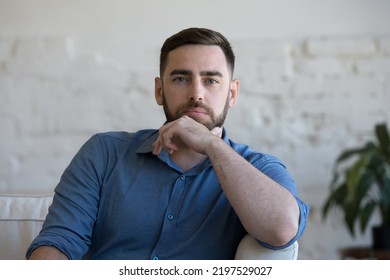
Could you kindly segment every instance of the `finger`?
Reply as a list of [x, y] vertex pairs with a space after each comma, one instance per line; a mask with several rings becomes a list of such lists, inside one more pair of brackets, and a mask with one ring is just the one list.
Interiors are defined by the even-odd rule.
[[153, 154], [155, 154], [156, 155], [160, 153], [163, 148], [166, 149], [169, 154], [171, 154], [176, 150], [178, 149], [177, 145], [173, 142], [171, 140], [168, 136], [165, 136], [160, 134], [158, 138], [153, 144]]
[[[178, 149], [177, 145], [174, 143], [170, 137], [166, 136], [167, 137], [161, 137], [161, 142], [160, 142], [163, 148], [164, 148], [169, 152], [167, 153], [171, 154], [176, 150]], [[171, 137], [173, 137], [172, 135]]]
[[152, 145], [153, 145], [153, 154], [158, 155], [161, 151], [163, 148], [163, 143], [161, 139], [161, 136], [167, 128], [169, 124], [166, 124], [159, 128], [159, 133], [158, 137]]
[[153, 144], [153, 154], [156, 155], [160, 153], [162, 149], [162, 145], [161, 145], [160, 141], [156, 140]]

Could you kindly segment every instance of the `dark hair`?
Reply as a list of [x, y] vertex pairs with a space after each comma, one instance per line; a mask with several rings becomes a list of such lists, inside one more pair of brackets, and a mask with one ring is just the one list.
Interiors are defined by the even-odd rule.
[[220, 33], [216, 31], [204, 28], [189, 28], [181, 31], [173, 35], [166, 40], [163, 45], [161, 49], [160, 56], [160, 76], [162, 76], [167, 64], [167, 59], [169, 52], [181, 46], [185, 45], [194, 44], [216, 46], [220, 47], [224, 53], [228, 66], [231, 71], [231, 75], [233, 75], [234, 68], [235, 58], [232, 48], [228, 40]]

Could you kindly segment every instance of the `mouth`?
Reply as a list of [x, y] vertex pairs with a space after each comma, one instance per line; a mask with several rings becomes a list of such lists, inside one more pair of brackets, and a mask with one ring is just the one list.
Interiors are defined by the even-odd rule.
[[190, 117], [202, 117], [206, 115], [208, 115], [208, 113], [206, 111], [198, 109], [189, 109], [184, 111], [184, 114]]

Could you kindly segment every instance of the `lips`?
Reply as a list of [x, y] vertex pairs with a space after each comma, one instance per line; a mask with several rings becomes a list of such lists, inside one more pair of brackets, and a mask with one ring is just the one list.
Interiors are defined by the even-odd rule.
[[207, 114], [207, 112], [203, 110], [195, 109], [188, 109], [190, 110], [185, 110], [184, 113], [187, 114]]
[[190, 117], [195, 118], [203, 117], [207, 115], [207, 112], [199, 110], [188, 110], [184, 112], [184, 114]]
[[186, 105], [188, 106], [183, 106], [181, 110], [179, 110], [179, 115], [186, 115], [195, 119], [199, 118], [203, 118], [206, 116], [212, 116], [212, 114], [210, 110], [200, 102], [192, 102], [189, 104]]

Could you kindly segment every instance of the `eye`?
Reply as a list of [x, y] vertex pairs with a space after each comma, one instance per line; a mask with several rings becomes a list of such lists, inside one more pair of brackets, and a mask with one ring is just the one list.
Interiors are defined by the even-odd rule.
[[180, 83], [189, 82], [189, 78], [182, 76], [177, 76], [173, 78], [173, 81], [176, 82]]
[[207, 78], [206, 80], [205, 78], [205, 83], [208, 84], [212, 85], [220, 83], [215, 79], [211, 78]]

